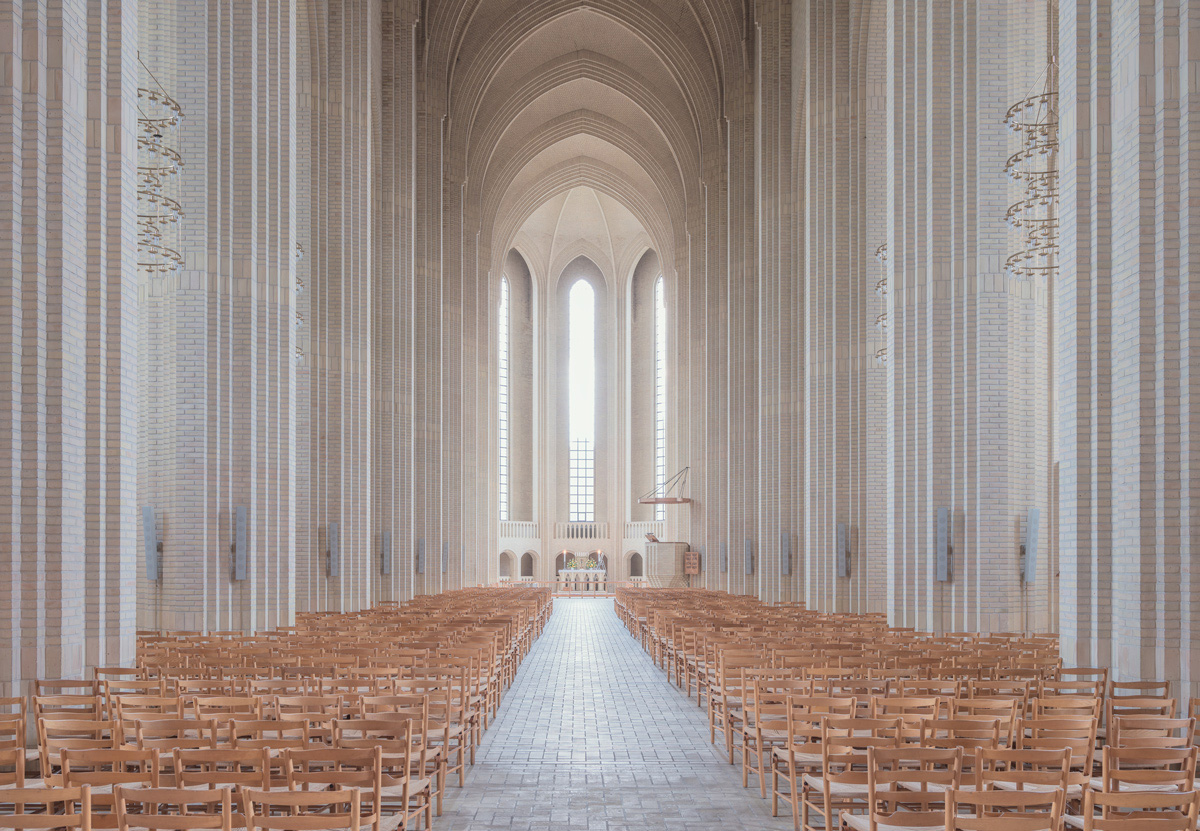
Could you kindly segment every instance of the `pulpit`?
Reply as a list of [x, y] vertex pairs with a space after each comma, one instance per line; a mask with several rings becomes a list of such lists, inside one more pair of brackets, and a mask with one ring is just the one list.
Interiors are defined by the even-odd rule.
[[651, 587], [683, 587], [689, 585], [685, 570], [685, 554], [688, 550], [688, 544], [680, 542], [666, 542], [658, 541], [646, 543], [646, 576]]

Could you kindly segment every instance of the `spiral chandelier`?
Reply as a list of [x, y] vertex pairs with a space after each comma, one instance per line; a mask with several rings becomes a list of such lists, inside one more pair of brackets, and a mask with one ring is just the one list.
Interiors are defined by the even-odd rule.
[[875, 292], [883, 301], [883, 311], [876, 315], [875, 324], [880, 330], [884, 340], [884, 345], [875, 352], [875, 357], [878, 362], [886, 364], [888, 360], [887, 333], [889, 323], [887, 310], [888, 278], [886, 265], [888, 254], [888, 248], [886, 242], [878, 246], [875, 252], [875, 258], [881, 265], [881, 275], [875, 286]]
[[1023, 233], [1023, 247], [1007, 258], [1005, 269], [1012, 275], [1025, 278], [1038, 277], [1052, 279], [1057, 272], [1059, 227], [1058, 222], [1059, 181], [1058, 162], [1058, 68], [1052, 59], [1025, 97], [1008, 109], [1005, 125], [1020, 137], [1021, 148], [1009, 158], [1005, 166], [1005, 173], [1022, 187], [1022, 198], [1009, 207], [1004, 218], [1009, 226]]
[[138, 168], [137, 208], [138, 212], [138, 268], [150, 274], [173, 273], [182, 267], [184, 261], [175, 241], [179, 223], [183, 216], [182, 204], [170, 194], [183, 166], [182, 156], [173, 145], [177, 139], [178, 127], [183, 117], [182, 107], [161, 85], [138, 55], [141, 73], [147, 80], [147, 85], [138, 87]]

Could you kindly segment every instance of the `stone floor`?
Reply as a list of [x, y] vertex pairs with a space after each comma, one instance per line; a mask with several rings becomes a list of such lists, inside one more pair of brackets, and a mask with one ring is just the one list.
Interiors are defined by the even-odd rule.
[[525, 661], [481, 747], [464, 789], [448, 788], [444, 815], [433, 827], [450, 831], [489, 829], [619, 831], [749, 829], [791, 830], [790, 813], [773, 820], [767, 800], [760, 800], [755, 780], [747, 790], [741, 789], [740, 767], [730, 767], [708, 740], [707, 716], [670, 683], [619, 623], [610, 599], [556, 599], [553, 618]]

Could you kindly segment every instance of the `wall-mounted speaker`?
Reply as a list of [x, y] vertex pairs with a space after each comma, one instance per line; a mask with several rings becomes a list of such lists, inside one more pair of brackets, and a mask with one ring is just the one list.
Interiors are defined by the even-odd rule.
[[381, 535], [380, 548], [380, 574], [389, 576], [392, 572], [392, 536], [390, 531], [384, 530]]
[[935, 547], [936, 581], [941, 582], [951, 582], [953, 578], [951, 540], [952, 530], [950, 513], [948, 508], [939, 508], [937, 514], [935, 540]]
[[424, 574], [425, 570], [425, 538], [418, 538], [417, 544], [416, 556], [414, 560], [416, 574]]
[[1030, 508], [1027, 514], [1025, 532], [1025, 540], [1022, 553], [1022, 578], [1025, 583], [1033, 583], [1036, 579], [1036, 569], [1038, 552], [1040, 513], [1038, 508]]
[[449, 541], [443, 541], [441, 557], [441, 569], [442, 573], [447, 573], [449, 565]]
[[721, 573], [728, 573], [728, 550], [726, 541], [719, 544], [719, 564]]
[[232, 579], [236, 581], [243, 581], [247, 579], [248, 563], [248, 511], [246, 506], [238, 506], [235, 510], [235, 519], [234, 538], [231, 545], [232, 563]]
[[781, 574], [786, 576], [791, 574], [791, 532], [785, 530], [781, 535], [780, 558]]
[[750, 575], [754, 573], [753, 548], [753, 544], [751, 539], [745, 539], [745, 574]]
[[849, 536], [848, 524], [839, 521], [836, 526], [836, 577], [845, 578], [850, 577]]
[[329, 577], [336, 577], [340, 576], [340, 528], [338, 522], [330, 522], [327, 529], [328, 539], [328, 564], [327, 573]]
[[155, 510], [150, 506], [144, 506], [142, 510], [145, 566], [147, 578], [154, 581], [160, 581], [163, 575], [162, 560], [163, 544], [158, 531]]

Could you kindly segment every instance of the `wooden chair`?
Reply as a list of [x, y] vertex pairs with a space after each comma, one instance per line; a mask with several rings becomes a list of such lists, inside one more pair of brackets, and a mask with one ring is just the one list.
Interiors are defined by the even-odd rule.
[[16, 831], [44, 831], [48, 828], [90, 830], [92, 826], [91, 792], [89, 786], [71, 788], [53, 787], [16, 788], [3, 791], [3, 798], [6, 804], [13, 806], [13, 810], [0, 817], [0, 828]]
[[192, 700], [193, 713], [194, 717], [202, 720], [215, 717], [222, 721], [231, 718], [256, 719], [260, 721], [263, 717], [263, 702], [261, 698], [256, 696], [198, 696]]
[[1085, 831], [1196, 831], [1198, 813], [1200, 809], [1200, 793], [1193, 791], [1178, 793], [1127, 792], [1111, 793], [1087, 791], [1084, 796], [1081, 828]]
[[1197, 747], [1177, 748], [1115, 747], [1106, 746], [1102, 753], [1102, 776], [1091, 782], [1092, 788], [1106, 792], [1132, 791], [1183, 792], [1194, 790], [1196, 771]]
[[62, 750], [101, 749], [116, 750], [122, 743], [119, 725], [116, 721], [38, 718], [37, 725], [41, 775], [46, 784], [54, 786], [61, 784], [55, 772], [60, 763]]
[[797, 679], [789, 675], [779, 677], [757, 677], [749, 676], [743, 679], [743, 687], [747, 696], [747, 711], [742, 726], [741, 744], [742, 750], [742, 787], [747, 787], [750, 774], [755, 773], [759, 779], [761, 797], [766, 798], [766, 773], [764, 755], [770, 756], [774, 749], [786, 745], [788, 734], [788, 700], [798, 695], [808, 695], [812, 685], [806, 680]]
[[962, 773], [962, 751], [958, 748], [948, 750], [936, 748], [912, 747], [892, 748], [870, 747], [867, 752], [868, 794], [865, 814], [843, 811], [840, 816], [841, 824], [852, 831], [890, 831], [894, 829], [909, 829], [913, 831], [940, 831], [944, 823], [945, 793], [958, 787]]
[[309, 750], [285, 749], [284, 763], [289, 791], [327, 792], [333, 790], [358, 789], [362, 795], [360, 806], [364, 812], [360, 814], [359, 825], [368, 825], [379, 831], [382, 813], [382, 749], [378, 746], [372, 748], [324, 748]]
[[23, 747], [13, 747], [0, 749], [0, 787], [15, 788], [22, 789], [26, 787], [25, 777], [26, 757]]
[[62, 749], [62, 787], [72, 788], [87, 785], [92, 789], [92, 828], [115, 828], [117, 824], [113, 791], [116, 786], [135, 785], [152, 788], [159, 787], [160, 760], [158, 750], [114, 749]]
[[1066, 791], [1067, 802], [1076, 802], [1081, 798], [1083, 790], [1089, 785], [1092, 774], [1096, 742], [1097, 720], [1093, 718], [1054, 718], [1050, 719], [1025, 719], [1018, 724], [1017, 747], [1024, 750], [1069, 748], [1071, 754], [1071, 771]]
[[1109, 745], [1117, 747], [1189, 747], [1195, 743], [1196, 718], [1192, 717], [1186, 718], [1170, 718], [1154, 716], [1115, 716], [1111, 722], [1109, 734]]
[[[382, 809], [393, 814], [388, 824], [399, 822], [399, 828], [407, 828], [409, 820], [424, 817], [426, 828], [431, 827], [435, 793], [437, 797], [437, 813], [441, 814], [441, 794], [444, 789], [445, 771], [445, 756], [439, 753], [434, 758], [429, 755], [430, 748], [417, 740], [418, 734], [415, 720], [388, 717], [337, 723], [335, 730], [335, 744], [341, 748], [378, 749], [382, 754]], [[348, 737], [345, 724], [353, 725], [354, 738]], [[430, 776], [431, 763], [435, 767], [437, 783]]]
[[[921, 745], [930, 748], [946, 750], [958, 749], [961, 753], [960, 767], [962, 772], [961, 783], [955, 787], [974, 786], [980, 751], [995, 751], [1000, 749], [1000, 721], [995, 719], [973, 718], [927, 720], [922, 726]], [[937, 788], [935, 783], [928, 786]]]
[[233, 831], [232, 791], [227, 788], [203, 791], [169, 788], [133, 788], [122, 786], [114, 790], [118, 831], [141, 829], [145, 831], [197, 831], [201, 829], [217, 829]]
[[1045, 749], [1025, 750], [1004, 748], [996, 750], [979, 750], [977, 759], [975, 789], [980, 791], [991, 790], [1053, 792], [1062, 792], [1065, 796], [1071, 773], [1071, 748], [1064, 747], [1059, 749]]
[[[171, 753], [178, 787], [188, 789], [250, 788], [267, 789], [271, 787], [271, 761], [267, 750], [226, 748], [214, 749], [188, 749], [178, 748]], [[286, 785], [285, 778], [280, 778], [280, 785]]]
[[[822, 724], [821, 744], [822, 760], [820, 774], [805, 774], [801, 780], [800, 827], [807, 831], [835, 828], [841, 813], [865, 810], [868, 797], [868, 749], [873, 748], [899, 748], [902, 743], [903, 722], [898, 719], [838, 718], [829, 717]], [[823, 824], [819, 827], [809, 820], [814, 813], [821, 817]]]
[[1062, 790], [1040, 791], [969, 790], [956, 788], [946, 794], [944, 831], [1061, 831], [1065, 797]]
[[295, 791], [263, 790], [247, 788], [241, 792], [247, 831], [349, 831], [361, 831], [362, 802], [360, 789], [354, 788], [337, 791]]

